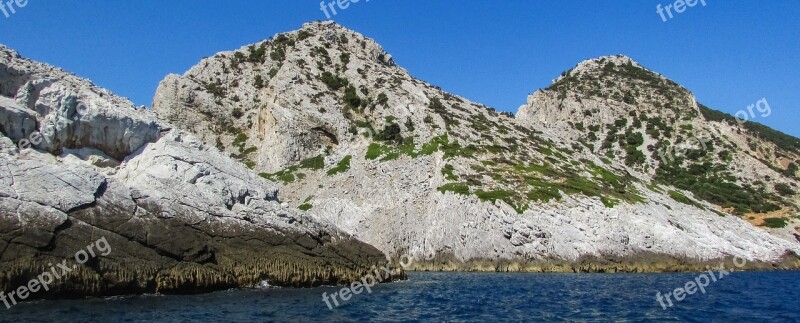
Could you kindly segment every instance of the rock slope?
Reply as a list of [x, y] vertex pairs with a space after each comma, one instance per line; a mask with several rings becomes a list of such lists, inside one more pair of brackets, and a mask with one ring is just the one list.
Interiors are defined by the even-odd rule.
[[[0, 291], [11, 291], [65, 260], [76, 265], [70, 274], [55, 281], [47, 292], [41, 291], [32, 297], [66, 297], [139, 293], [188, 293], [258, 285], [307, 286], [344, 283], [358, 279], [386, 260], [384, 254], [316, 216], [291, 208], [279, 200], [276, 186], [185, 132], [157, 119], [149, 110], [137, 109], [128, 101], [62, 70], [25, 59], [6, 47], [0, 47], [0, 235]], [[100, 238], [106, 238], [112, 252], [83, 264], [75, 264], [75, 254]]]
[[[739, 215], [757, 225], [763, 225], [766, 219], [782, 219], [797, 226], [798, 203], [796, 192], [798, 184], [797, 165], [800, 161], [800, 140], [780, 133], [753, 122], [739, 123], [732, 117], [699, 104], [689, 91], [660, 75], [647, 69], [625, 56], [609, 56], [583, 62], [557, 79], [549, 88], [535, 92], [519, 110], [518, 122], [543, 130], [564, 142], [616, 163], [645, 181], [666, 184], [691, 192], [697, 198], [715, 204], [722, 210]], [[765, 98], [758, 102], [756, 113], [771, 110]], [[780, 230], [784, 235], [793, 231], [792, 226], [786, 225], [789, 230]]]
[[[546, 99], [534, 100], [516, 116], [494, 111], [414, 78], [372, 40], [331, 22], [306, 23], [299, 31], [276, 35], [268, 40], [206, 58], [183, 75], [168, 75], [159, 85], [152, 108], [159, 117], [196, 134], [206, 145], [214, 145], [266, 178], [280, 182], [279, 197], [300, 208], [308, 209], [391, 256], [407, 254], [430, 261], [416, 264], [418, 269], [441, 269], [559, 271], [644, 271], [696, 269], [713, 260], [734, 256], [746, 258], [753, 267], [786, 261], [779, 266], [796, 267], [800, 244], [795, 238], [797, 222], [794, 196], [778, 197], [765, 188], [761, 199], [725, 203], [692, 193], [691, 186], [662, 180], [654, 174], [652, 162], [628, 165], [623, 154], [607, 157], [604, 148], [583, 144], [581, 130], [558, 128], [576, 118], [563, 110], [562, 102], [573, 97], [571, 87], [547, 93]], [[589, 102], [572, 110], [601, 112], [594, 124], [614, 123], [620, 113], [636, 110], [638, 116], [667, 103], [672, 117], [693, 114], [696, 124], [705, 122], [692, 95], [666, 79], [651, 80], [651, 75], [619, 75], [618, 79], [607, 79], [601, 86], [620, 92], [622, 103], [629, 99], [625, 91], [633, 82], [641, 93], [631, 93], [642, 105], [623, 105], [615, 101]], [[791, 214], [784, 229], [758, 228], [732, 213], [768, 212], [767, 203]], [[617, 64], [639, 74], [646, 71], [622, 56]], [[795, 183], [791, 177], [772, 174], [771, 183]], [[589, 82], [578, 78], [577, 89], [588, 87]]]

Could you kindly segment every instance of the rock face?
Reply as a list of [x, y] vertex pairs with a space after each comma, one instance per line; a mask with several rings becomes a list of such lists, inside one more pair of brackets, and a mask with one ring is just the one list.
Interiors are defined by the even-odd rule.
[[104, 89], [98, 87], [87, 80], [76, 77], [59, 69], [22, 58], [19, 54], [5, 47], [0, 47], [0, 63], [4, 67], [0, 72], [0, 123], [9, 129], [3, 130], [14, 142], [28, 138], [35, 130], [42, 135], [38, 143], [31, 145], [35, 148], [55, 153], [65, 148], [93, 148], [117, 159], [122, 159], [146, 143], [155, 141], [158, 137], [160, 129], [151, 113], [135, 108], [132, 103], [116, 96]]
[[[786, 230], [775, 230], [784, 237], [791, 237], [797, 225], [798, 203], [796, 192], [798, 186], [797, 167], [800, 162], [800, 139], [783, 134], [753, 122], [737, 122], [733, 117], [700, 105], [689, 91], [662, 76], [647, 69], [625, 56], [608, 56], [583, 62], [557, 79], [549, 88], [536, 91], [520, 109], [517, 118], [520, 123], [542, 130], [570, 145], [576, 145], [592, 154], [606, 158], [643, 180], [668, 184], [693, 193], [695, 197], [715, 204], [756, 224], [763, 224], [765, 217], [781, 218], [791, 223]], [[767, 99], [754, 102], [754, 112], [765, 116], [772, 112]]]
[[[306, 25], [303, 31], [285, 35], [277, 35], [270, 40], [247, 46], [236, 51], [221, 53], [204, 60], [182, 76], [169, 75], [160, 83], [153, 101], [153, 109], [160, 117], [196, 134], [205, 142], [213, 144], [240, 160], [257, 165], [259, 170], [278, 171], [304, 159], [317, 156], [328, 148], [360, 136], [353, 128], [352, 116], [340, 110], [340, 94], [349, 87], [342, 82], [346, 79], [360, 80], [350, 84], [350, 104], [357, 108], [363, 103], [354, 101], [373, 85], [411, 79], [405, 71], [394, 65], [390, 55], [385, 52], [375, 43], [354, 32], [341, 29], [333, 30], [328, 23]], [[388, 69], [395, 77], [375, 73]], [[397, 111], [405, 117], [412, 115], [412, 111]], [[330, 70], [323, 71], [317, 63]], [[386, 106], [388, 102], [374, 102]], [[415, 94], [424, 98], [424, 92]], [[384, 116], [394, 115], [390, 110]]]
[[[391, 256], [407, 254], [430, 261], [416, 264], [418, 269], [438, 269], [588, 271], [644, 271], [700, 269], [708, 261], [737, 255], [753, 264], [778, 262], [800, 252], [800, 244], [790, 235], [797, 232], [795, 197], [775, 195], [775, 188], [748, 188], [741, 182], [717, 200], [708, 195], [692, 194], [694, 187], [664, 180], [668, 173], [655, 172], [653, 161], [641, 152], [630, 166], [618, 149], [613, 155], [582, 140], [583, 130], [562, 127], [577, 122], [576, 114], [598, 113], [592, 127], [615, 123], [619, 115], [660, 113], [674, 129], [683, 116], [693, 116], [692, 124], [706, 124], [702, 109], [688, 91], [622, 57], [605, 58], [621, 69], [614, 78], [592, 81], [574, 73], [563, 76], [551, 90], [537, 92], [517, 116], [501, 114], [413, 78], [373, 41], [329, 21], [305, 24], [300, 31], [277, 35], [268, 40], [207, 58], [181, 76], [171, 74], [160, 84], [152, 107], [159, 117], [196, 134], [206, 145], [215, 145], [269, 179], [279, 182], [279, 198], [316, 214]], [[785, 212], [789, 225], [779, 229], [760, 228], [731, 213], [748, 214], [754, 212]], [[573, 92], [596, 84], [620, 100], [586, 100]], [[796, 185], [795, 179], [769, 169], [769, 184]], [[606, 61], [586, 61], [575, 71], [603, 71]], [[741, 191], [759, 193], [759, 198], [741, 200]], [[714, 179], [730, 177], [716, 172]], [[634, 147], [641, 150], [652, 141]], [[798, 266], [791, 261], [781, 266]]]
[[[0, 219], [0, 291], [11, 291], [65, 260], [67, 265], [75, 264], [67, 275], [55, 280], [47, 291], [39, 291], [33, 297], [66, 297], [139, 293], [191, 293], [238, 287], [257, 286], [265, 282], [280, 286], [310, 286], [345, 283], [359, 279], [387, 260], [384, 254], [316, 216], [282, 205], [274, 184], [252, 173], [242, 164], [225, 156], [186, 133], [156, 119], [150, 111], [134, 108], [131, 103], [61, 70], [24, 59], [3, 46], [0, 53]], [[84, 264], [77, 264], [74, 255], [103, 237], [112, 250]]]

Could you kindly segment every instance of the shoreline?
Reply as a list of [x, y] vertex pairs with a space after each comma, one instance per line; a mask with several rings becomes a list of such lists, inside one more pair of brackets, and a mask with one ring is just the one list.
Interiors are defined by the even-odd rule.
[[[800, 256], [789, 252], [776, 262], [756, 261], [742, 263], [741, 258], [737, 266], [735, 257], [728, 257], [702, 261], [655, 254], [640, 254], [624, 257], [584, 257], [576, 261], [570, 261], [550, 259], [538, 260], [499, 260], [477, 259], [462, 262], [450, 255], [440, 255], [431, 260], [419, 261], [402, 269], [394, 262], [391, 266], [402, 271], [398, 275], [394, 275], [388, 280], [379, 283], [386, 284], [409, 280], [408, 273], [572, 273], [597, 274], [612, 273], [625, 274], [648, 273], [696, 273], [714, 271], [724, 268], [734, 272], [785, 271], [800, 271]], [[60, 284], [60, 293], [42, 295], [25, 301], [76, 299], [122, 296], [137, 296], [155, 293], [162, 295], [179, 295], [206, 294], [229, 289], [255, 289], [256, 284], [228, 284], [221, 288], [210, 286], [199, 288], [176, 289], [160, 291], [149, 289], [118, 290], [109, 293], [108, 289], [98, 293], [89, 293], [85, 290], [69, 292], [67, 286], [80, 286], [80, 277], [75, 277]], [[279, 283], [271, 286], [296, 289], [339, 287], [346, 285], [284, 284]]]
[[734, 268], [738, 271], [767, 271], [800, 270], [800, 256], [790, 252], [781, 257], [779, 261], [744, 261], [744, 265], [738, 266], [734, 265], [735, 257], [728, 257], [706, 260], [683, 258], [659, 254], [645, 253], [621, 257], [616, 256], [598, 257], [582, 257], [575, 261], [556, 259], [529, 260], [523, 259], [474, 259], [466, 261], [461, 261], [451, 255], [438, 255], [431, 260], [419, 261], [404, 269], [409, 272], [509, 272], [532, 273], [663, 273], [702, 272], [719, 267], [723, 263], [725, 268]]

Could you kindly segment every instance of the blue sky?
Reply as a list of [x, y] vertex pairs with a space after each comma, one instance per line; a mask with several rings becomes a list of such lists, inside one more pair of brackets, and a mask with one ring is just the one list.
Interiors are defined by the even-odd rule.
[[[465, 97], [501, 110], [515, 112], [531, 92], [548, 85], [552, 79], [584, 59], [613, 54], [627, 54], [647, 67], [661, 73], [692, 90], [701, 103], [732, 114], [765, 97], [774, 112], [768, 117], [754, 120], [800, 137], [798, 107], [800, 100], [800, 1], [706, 0], [707, 6], [694, 6], [664, 23], [656, 11], [656, 4], [668, 5], [673, 1], [628, 0], [588, 1], [570, 0], [548, 1], [529, 0], [487, 1], [421, 1], [361, 0], [332, 18], [339, 23], [377, 40], [414, 76]], [[203, 57], [264, 39], [281, 32], [298, 29], [304, 22], [325, 19], [318, 0], [232, 0], [226, 1], [182, 0], [107, 1], [103, 0], [28, 0], [28, 4], [6, 19], [0, 12], [0, 42], [20, 51], [22, 55], [67, 69], [142, 105], [150, 105], [157, 84], [168, 73], [182, 74]]]

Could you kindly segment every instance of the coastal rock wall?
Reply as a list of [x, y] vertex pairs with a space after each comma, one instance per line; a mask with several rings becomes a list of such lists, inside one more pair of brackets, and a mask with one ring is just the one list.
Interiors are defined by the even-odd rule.
[[[193, 293], [239, 287], [278, 286], [311, 286], [342, 284], [357, 280], [388, 261], [383, 253], [343, 232], [330, 223], [281, 203], [274, 184], [253, 174], [241, 163], [200, 142], [191, 135], [155, 119], [149, 111], [134, 108], [129, 102], [61, 70], [21, 58], [17, 53], [2, 46], [0, 53], [0, 206], [0, 291], [10, 292], [45, 273], [64, 273], [32, 298], [71, 297], [141, 293]], [[77, 253], [91, 251], [94, 246], [94, 256], [85, 263], [78, 263]], [[107, 253], [100, 253], [95, 244], [102, 239], [107, 247]], [[401, 269], [394, 278], [404, 278]]]

